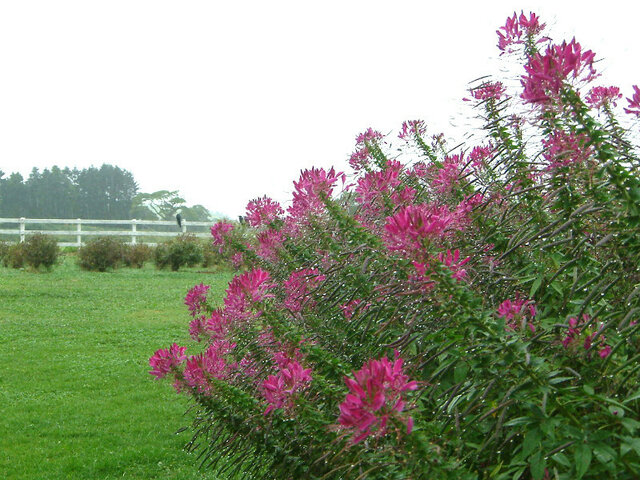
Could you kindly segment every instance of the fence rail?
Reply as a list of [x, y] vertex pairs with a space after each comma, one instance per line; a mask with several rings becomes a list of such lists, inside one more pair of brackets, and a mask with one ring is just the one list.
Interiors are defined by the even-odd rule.
[[[43, 219], [21, 218], [0, 218], [0, 226], [7, 224], [17, 224], [15, 229], [0, 228], [0, 235], [18, 236], [20, 242], [24, 242], [27, 234], [39, 233], [58, 236], [76, 236], [76, 242], [58, 242], [59, 246], [72, 246], [79, 247], [83, 245], [82, 237], [99, 236], [117, 236], [130, 237], [129, 243], [136, 245], [138, 237], [170, 238], [185, 233], [190, 233], [198, 237], [207, 238], [211, 235], [206, 232], [189, 231], [189, 227], [210, 227], [213, 222], [195, 222], [182, 220], [182, 227], [179, 229], [175, 221], [161, 221], [132, 219], [128, 220], [66, 219]], [[44, 229], [40, 228], [28, 229], [29, 225], [43, 226], [48, 224], [55, 225], [76, 225], [75, 229], [67, 230]], [[110, 226], [117, 225], [130, 226], [130, 230], [104, 230], [100, 228], [93, 228], [89, 230], [83, 230], [82, 226], [103, 226]], [[164, 227], [173, 226], [177, 231], [138, 230], [138, 226]], [[155, 245], [155, 242], [144, 242], [149, 245]]]

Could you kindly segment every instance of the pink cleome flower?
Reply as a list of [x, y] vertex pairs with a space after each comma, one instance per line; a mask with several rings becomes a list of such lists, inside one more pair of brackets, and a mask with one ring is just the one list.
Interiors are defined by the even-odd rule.
[[453, 252], [448, 249], [446, 253], [442, 252], [437, 256], [440, 262], [447, 266], [452, 272], [451, 277], [459, 281], [464, 280], [467, 276], [467, 271], [462, 267], [471, 260], [470, 256], [460, 261], [460, 253], [458, 249]]
[[403, 166], [400, 162], [393, 160], [389, 160], [385, 169], [378, 171], [371, 171], [367, 173], [359, 179], [355, 190], [357, 194], [356, 200], [363, 208], [365, 217], [373, 217], [383, 212], [385, 207], [384, 197], [391, 195], [397, 187], [401, 184], [400, 175], [403, 170]]
[[373, 128], [368, 128], [366, 131], [360, 134], [356, 137], [356, 141], [357, 145], [362, 146], [366, 145], [366, 143], [375, 143], [383, 139], [383, 135], [379, 132], [372, 129]]
[[596, 86], [590, 90], [585, 99], [587, 104], [593, 108], [599, 109], [610, 104], [617, 105], [616, 101], [623, 97], [618, 87], [612, 86], [608, 87]]
[[217, 246], [223, 247], [226, 239], [230, 238], [230, 232], [234, 229], [233, 225], [227, 222], [221, 220], [215, 224], [211, 228], [211, 234], [213, 238], [213, 244]]
[[346, 320], [349, 321], [351, 320], [355, 312], [358, 307], [360, 312], [365, 312], [369, 308], [370, 304], [366, 304], [362, 306], [359, 306], [363, 303], [361, 299], [354, 299], [341, 305], [340, 306], [340, 310], [341, 309]]
[[325, 275], [320, 275], [318, 269], [315, 268], [311, 269], [304, 269], [292, 272], [288, 280], [284, 281], [284, 288], [286, 293], [286, 297], [284, 304], [291, 312], [300, 312], [305, 306], [312, 307], [315, 303], [310, 297], [310, 291], [318, 287], [321, 282], [325, 280]]
[[544, 28], [546, 24], [541, 24], [536, 14], [531, 12], [528, 19], [522, 11], [519, 17], [514, 11], [513, 17], [507, 18], [506, 24], [495, 32], [498, 34], [498, 48], [502, 51], [512, 51], [507, 47], [517, 44], [522, 44], [527, 38], [539, 34]]
[[425, 135], [427, 130], [425, 122], [421, 120], [412, 120], [403, 122], [401, 131], [398, 136], [401, 139], [405, 140], [409, 140], [416, 137], [421, 137]]
[[205, 285], [201, 283], [201, 284], [195, 286], [190, 289], [185, 297], [184, 301], [185, 305], [187, 305], [191, 315], [194, 319], [197, 315], [199, 315], [206, 305], [206, 294], [210, 287], [209, 285]]
[[548, 163], [547, 170], [554, 170], [559, 168], [576, 164], [579, 165], [584, 165], [593, 154], [593, 147], [586, 147], [589, 139], [586, 134], [567, 133], [558, 129], [546, 139], [542, 140], [543, 146], [545, 150], [543, 156]]
[[357, 172], [358, 172], [366, 168], [369, 164], [370, 156], [370, 152], [366, 146], [358, 149], [352, 153], [349, 159], [349, 163], [352, 168]]
[[[581, 344], [585, 351], [591, 349], [596, 332], [590, 333], [586, 326], [590, 322], [591, 318], [588, 314], [583, 314], [581, 322], [575, 317], [569, 318], [568, 323], [569, 324], [567, 334], [562, 341], [562, 344], [565, 349], [575, 349]], [[606, 338], [604, 335], [600, 335], [599, 340], [599, 348], [595, 348], [599, 356], [603, 359], [610, 355], [612, 350], [610, 346], [606, 344]], [[584, 333], [584, 340], [581, 342], [580, 340]]]
[[268, 272], [257, 268], [234, 277], [227, 288], [224, 302], [226, 314], [240, 320], [245, 320], [261, 314], [252, 311], [254, 304], [274, 296], [267, 292], [276, 286], [270, 280], [270, 276]]
[[389, 251], [398, 251], [410, 256], [424, 257], [425, 242], [439, 242], [445, 238], [455, 223], [456, 217], [444, 206], [438, 206], [430, 204], [419, 204], [417, 205], [410, 205], [401, 209], [394, 215], [387, 218], [385, 229], [384, 241]]
[[298, 181], [294, 183], [294, 188], [292, 205], [288, 209], [289, 214], [294, 218], [299, 219], [303, 219], [312, 214], [318, 214], [324, 211], [324, 204], [321, 199], [322, 195], [330, 197], [337, 182], [341, 179], [345, 182], [346, 176], [341, 172], [336, 172], [333, 167], [327, 171], [322, 168], [314, 168], [310, 170], [303, 170]]
[[285, 213], [279, 203], [266, 196], [252, 200], [247, 205], [246, 219], [250, 226], [254, 227], [267, 226], [281, 215]]
[[483, 82], [479, 87], [470, 89], [470, 92], [473, 97], [474, 98], [481, 101], [490, 100], [500, 100], [505, 93], [506, 90], [504, 86], [501, 82]]
[[406, 426], [407, 435], [412, 432], [413, 420], [402, 413], [406, 405], [405, 392], [417, 389], [418, 385], [416, 381], [409, 381], [409, 377], [402, 371], [403, 359], [397, 357], [393, 363], [385, 357], [378, 360], [370, 359], [359, 371], [353, 372], [354, 380], [345, 376], [345, 382], [349, 390], [344, 401], [339, 405], [340, 413], [338, 421], [343, 428], [353, 430], [352, 443], [358, 443], [370, 436], [382, 436], [386, 433], [391, 419], [397, 419]]
[[462, 154], [448, 155], [444, 160], [442, 167], [436, 170], [431, 185], [436, 192], [443, 194], [451, 192], [458, 183], [464, 164]]
[[490, 158], [494, 153], [494, 146], [490, 143], [486, 146], [482, 145], [474, 147], [468, 156], [468, 159], [471, 163], [471, 167], [475, 170], [483, 168], [486, 166], [486, 160]]
[[497, 310], [498, 316], [504, 318], [506, 322], [506, 328], [509, 330], [515, 331], [519, 329], [524, 329], [525, 325], [533, 333], [535, 333], [535, 327], [531, 322], [537, 313], [534, 301], [529, 299], [521, 299], [517, 294], [514, 300], [508, 299], [501, 303]]
[[524, 90], [521, 96], [526, 103], [543, 104], [558, 96], [565, 82], [570, 78], [587, 82], [598, 76], [593, 66], [595, 54], [590, 50], [583, 51], [581, 45], [573, 39], [570, 43], [564, 42], [560, 45], [553, 45], [548, 47], [544, 55], [539, 53], [532, 57], [525, 67], [526, 73], [520, 80]]
[[227, 337], [231, 323], [229, 318], [224, 309], [217, 309], [212, 312], [210, 317], [204, 321], [204, 331], [212, 340], [222, 340]]
[[628, 104], [628, 108], [624, 109], [627, 114], [631, 114], [640, 117], [640, 89], [637, 85], [633, 85], [634, 93], [631, 98], [627, 98]]
[[256, 254], [263, 259], [268, 261], [275, 262], [278, 260], [278, 251], [282, 246], [285, 239], [282, 232], [270, 228], [256, 234], [256, 239], [258, 244], [255, 250]]
[[284, 365], [281, 365], [280, 370], [277, 375], [270, 375], [262, 384], [262, 392], [268, 404], [264, 414], [265, 415], [276, 409], [282, 408], [291, 409], [295, 406], [295, 395], [307, 389], [312, 381], [311, 369], [304, 369], [298, 361], [289, 359]]
[[186, 358], [185, 352], [187, 347], [181, 347], [174, 343], [167, 349], [160, 349], [155, 352], [153, 356], [149, 358], [149, 363], [152, 369], [149, 373], [159, 379], [164, 377], [173, 370], [176, 370], [183, 362]]
[[187, 359], [186, 366], [183, 373], [185, 384], [199, 393], [209, 393], [211, 390], [211, 384], [210, 379], [213, 378], [220, 380], [228, 380], [237, 369], [237, 362], [228, 363], [227, 359], [228, 355], [232, 353], [236, 345], [225, 340], [213, 341], [204, 353], [192, 356]]

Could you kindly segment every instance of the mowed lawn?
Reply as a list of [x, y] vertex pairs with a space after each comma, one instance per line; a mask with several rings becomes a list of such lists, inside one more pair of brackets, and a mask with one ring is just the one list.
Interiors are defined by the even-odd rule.
[[201, 281], [210, 285], [220, 299], [232, 274], [213, 274], [191, 269], [177, 272], [157, 271], [151, 264], [141, 270], [123, 269], [105, 273], [83, 272], [75, 264], [75, 258], [69, 256], [50, 273], [33, 273], [0, 268], [0, 478], [17, 479], [210, 479], [216, 477], [199, 471], [196, 456], [185, 453], [181, 448], [190, 438], [189, 431], [176, 435], [176, 431], [190, 423], [190, 417], [183, 415], [189, 404], [187, 397], [176, 395], [168, 382], [157, 382], [149, 374], [148, 358], [156, 350], [174, 342], [188, 344], [188, 312], [182, 301], [188, 289]]

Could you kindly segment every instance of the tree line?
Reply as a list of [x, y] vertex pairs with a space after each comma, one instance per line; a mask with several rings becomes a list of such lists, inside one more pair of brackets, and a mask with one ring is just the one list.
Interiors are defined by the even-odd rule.
[[211, 213], [201, 205], [188, 207], [178, 191], [163, 190], [151, 193], [141, 193], [132, 173], [119, 167], [106, 164], [99, 166], [80, 169], [61, 168], [57, 166], [42, 170], [34, 167], [26, 180], [18, 171], [6, 176], [0, 169], [0, 217], [9, 218], [63, 218], [124, 219], [133, 218], [154, 220], [158, 219], [167, 220], [175, 218], [176, 213], [180, 210], [184, 218], [194, 221], [207, 221], [211, 219]]

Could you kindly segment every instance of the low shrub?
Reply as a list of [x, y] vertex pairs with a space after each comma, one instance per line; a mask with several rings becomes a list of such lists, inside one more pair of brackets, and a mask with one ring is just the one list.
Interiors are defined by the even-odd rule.
[[43, 266], [49, 271], [56, 262], [60, 252], [56, 239], [52, 236], [38, 233], [27, 236], [23, 245], [24, 257], [26, 263], [35, 269]]
[[230, 259], [225, 254], [220, 252], [220, 248], [212, 244], [213, 243], [209, 240], [202, 243], [203, 255], [203, 259], [202, 266], [211, 271], [215, 271], [229, 269], [231, 265]]
[[99, 237], [90, 241], [78, 251], [78, 264], [84, 270], [105, 272], [108, 269], [116, 269], [123, 263], [124, 244], [121, 239], [114, 237]]
[[154, 253], [153, 249], [149, 246], [144, 244], [137, 244], [133, 245], [124, 245], [123, 254], [123, 260], [125, 267], [142, 268], [145, 262], [149, 261], [153, 257]]
[[155, 250], [154, 255], [155, 263], [157, 268], [162, 269], [169, 267], [175, 272], [181, 267], [185, 266], [192, 267], [203, 262], [204, 258], [203, 253], [203, 247], [195, 236], [190, 234], [183, 234], [169, 241], [158, 245]]
[[12, 244], [9, 242], [0, 242], [0, 261], [1, 263], [4, 259], [4, 258]]
[[9, 267], [17, 269], [25, 267], [25, 260], [24, 243], [17, 243], [15, 244], [9, 244], [2, 259], [2, 262], [5, 267]]

